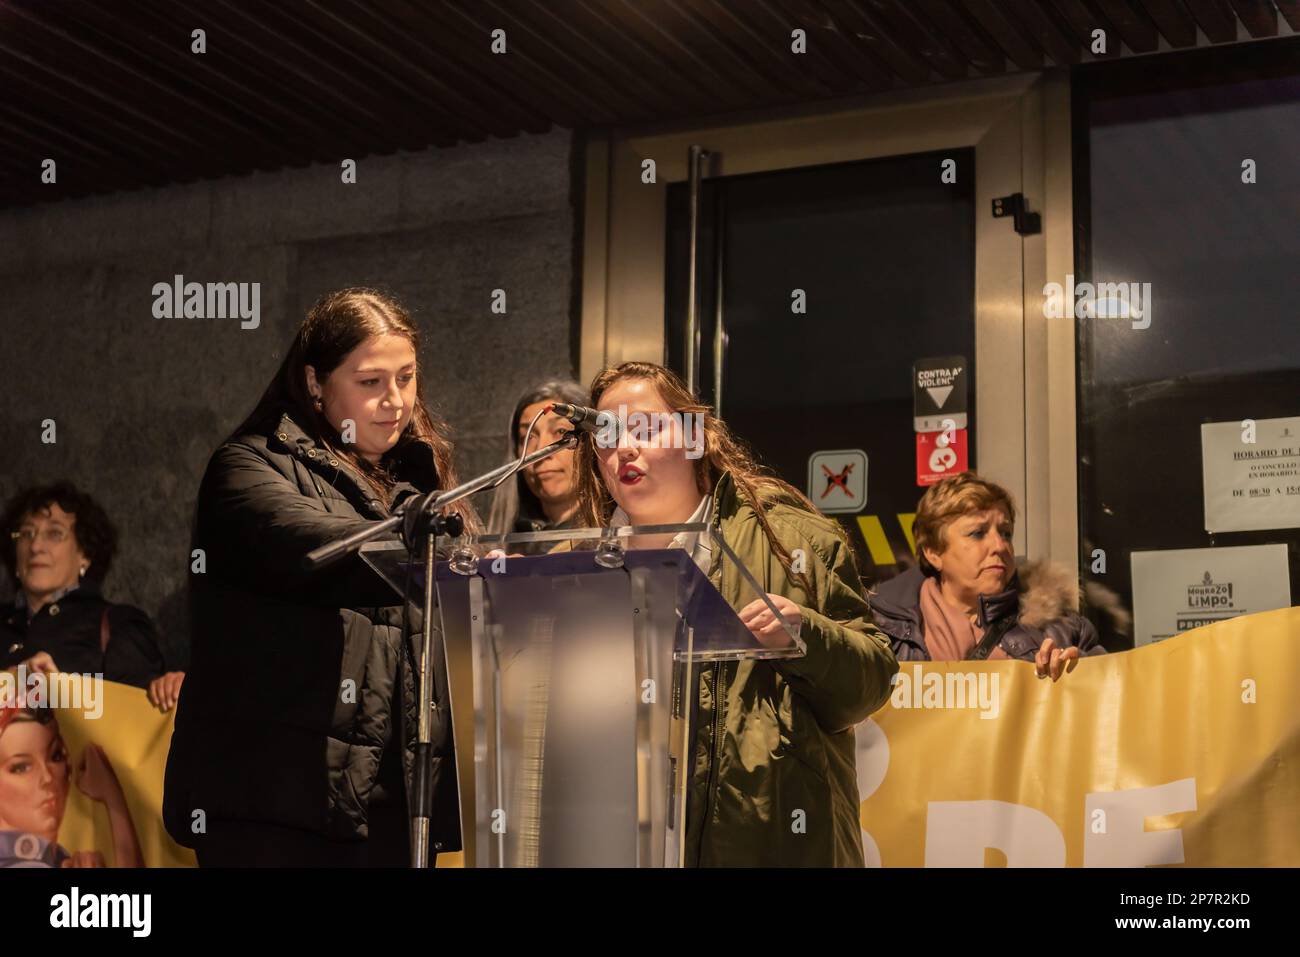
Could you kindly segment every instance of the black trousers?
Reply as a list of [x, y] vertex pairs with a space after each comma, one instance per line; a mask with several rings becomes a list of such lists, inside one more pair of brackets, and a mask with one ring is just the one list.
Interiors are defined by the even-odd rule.
[[369, 837], [366, 841], [350, 842], [332, 841], [314, 832], [260, 822], [210, 821], [206, 838], [196, 852], [199, 867], [302, 867], [325, 868], [376, 867], [408, 867], [410, 861], [409, 822], [404, 807], [389, 805], [369, 808]]

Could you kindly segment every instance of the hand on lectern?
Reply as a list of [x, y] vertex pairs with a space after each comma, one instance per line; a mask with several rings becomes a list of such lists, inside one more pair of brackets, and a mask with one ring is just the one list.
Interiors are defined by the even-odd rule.
[[[761, 643], [768, 647], [785, 647], [791, 643], [789, 635], [781, 621], [774, 616], [767, 604], [760, 599], [755, 599], [740, 610], [739, 615], [742, 622]], [[784, 622], [792, 627], [797, 631], [801, 630], [803, 618], [801, 607], [784, 596], [768, 593], [767, 597], [780, 612]]]

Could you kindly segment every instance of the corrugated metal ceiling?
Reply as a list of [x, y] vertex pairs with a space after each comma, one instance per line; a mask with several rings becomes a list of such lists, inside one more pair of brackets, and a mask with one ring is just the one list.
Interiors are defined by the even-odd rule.
[[[544, 131], [553, 126], [591, 128], [696, 117], [795, 104], [1003, 72], [1072, 65], [1091, 59], [1092, 30], [1106, 30], [1109, 56], [1276, 36], [1300, 30], [1300, 0], [364, 0], [131, 0], [127, 2], [0, 0], [0, 137], [0, 207], [85, 195]], [[41, 183], [41, 162], [56, 159], [57, 183]], [[795, 29], [806, 30], [807, 53], [791, 52]], [[191, 52], [195, 29], [205, 30], [206, 53]], [[493, 53], [493, 30], [505, 30], [506, 53]]]

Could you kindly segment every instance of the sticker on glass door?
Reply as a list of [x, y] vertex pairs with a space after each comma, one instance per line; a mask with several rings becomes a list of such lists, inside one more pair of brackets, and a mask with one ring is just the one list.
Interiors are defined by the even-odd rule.
[[859, 449], [845, 450], [828, 450], [815, 452], [809, 457], [807, 495], [823, 513], [854, 513], [860, 511], [866, 503], [868, 462], [866, 453]]
[[[917, 461], [917, 485], [922, 487], [935, 484], [943, 479], [967, 470], [968, 465], [967, 430], [950, 427], [942, 432], [921, 432], [916, 434]], [[952, 426], [952, 420], [946, 420], [947, 425]]]
[[[951, 355], [918, 359], [913, 366], [914, 429], [917, 433], [938, 432], [950, 428], [967, 429], [967, 363], [963, 356]], [[952, 420], [952, 426], [947, 425], [945, 420]]]

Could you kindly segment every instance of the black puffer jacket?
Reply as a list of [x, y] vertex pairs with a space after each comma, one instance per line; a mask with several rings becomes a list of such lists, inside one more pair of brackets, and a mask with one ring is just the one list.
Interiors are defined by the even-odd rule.
[[[1032, 661], [1045, 638], [1051, 637], [1058, 647], [1078, 646], [1082, 655], [1104, 654], [1096, 629], [1089, 620], [1075, 612], [1079, 599], [1079, 581], [1062, 567], [1049, 561], [1021, 565], [1005, 592], [980, 597], [980, 626], [986, 629], [997, 627], [1006, 629], [998, 644], [1010, 658]], [[914, 567], [881, 585], [870, 598], [875, 624], [890, 636], [892, 648], [898, 661], [931, 660], [924, 638], [924, 621], [920, 611], [920, 592], [925, 576], [920, 567]]]
[[[286, 412], [257, 432], [236, 436], [213, 453], [199, 491], [194, 547], [204, 550], [205, 573], [190, 575], [193, 622], [192, 664], [182, 689], [165, 780], [164, 821], [173, 839], [192, 848], [203, 839], [191, 830], [199, 809], [208, 822], [226, 820], [264, 822], [308, 829], [342, 842], [367, 837], [367, 809], [385, 747], [399, 748], [406, 785], [412, 782], [417, 703], [413, 662], [420, 646], [421, 609], [409, 604], [410, 635], [402, 634], [402, 606], [395, 592], [355, 555], [313, 574], [302, 567], [306, 552], [391, 514], [360, 476], [309, 437]], [[435, 851], [459, 847], [454, 760], [441, 637], [435, 631], [434, 804], [431, 839]], [[413, 493], [438, 487], [431, 451], [421, 443], [406, 443], [390, 453], [386, 463], [399, 479], [391, 507]]]
[[167, 669], [156, 628], [146, 613], [132, 606], [110, 603], [103, 598], [97, 583], [86, 580], [56, 601], [45, 605], [28, 621], [26, 607], [14, 605], [0, 615], [0, 668], [8, 669], [41, 652], [48, 653], [64, 672], [100, 674], [107, 680], [144, 688]]

